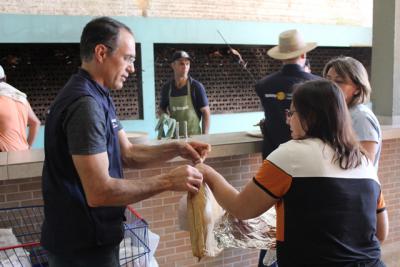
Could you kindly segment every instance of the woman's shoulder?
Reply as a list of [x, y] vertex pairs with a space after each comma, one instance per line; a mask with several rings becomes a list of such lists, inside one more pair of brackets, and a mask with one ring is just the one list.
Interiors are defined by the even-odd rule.
[[307, 165], [309, 161], [310, 163], [315, 160], [315, 158], [322, 154], [325, 146], [329, 152], [329, 146], [324, 145], [323, 141], [317, 138], [309, 138], [301, 140], [291, 140], [287, 142], [282, 144], [266, 158], [278, 166], [290, 164], [291, 165], [303, 164]]
[[304, 151], [306, 152], [310, 150], [320, 149], [324, 146], [324, 142], [318, 138], [305, 138], [307, 139], [291, 140], [289, 141], [280, 145], [277, 150], [288, 151], [295, 151], [299, 152]]
[[374, 129], [375, 131], [379, 133], [381, 132], [380, 128], [380, 124], [377, 118], [370, 108], [362, 103], [351, 108], [350, 111], [351, 116], [352, 120], [353, 128], [356, 132], [357, 133], [366, 131], [370, 129]]
[[291, 140], [281, 145], [266, 158], [266, 159], [287, 173], [292, 176], [299, 176], [304, 177], [315, 176], [316, 173], [322, 173], [327, 167], [332, 165], [332, 161], [333, 151], [331, 147], [318, 138], [309, 138], [302, 140]]
[[366, 118], [370, 118], [377, 121], [377, 119], [375, 115], [369, 106], [365, 104], [359, 104], [350, 108], [350, 113], [352, 117], [352, 119], [356, 118], [359, 119]]

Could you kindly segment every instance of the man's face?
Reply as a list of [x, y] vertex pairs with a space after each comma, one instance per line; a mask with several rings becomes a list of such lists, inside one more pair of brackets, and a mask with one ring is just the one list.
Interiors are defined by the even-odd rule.
[[135, 50], [135, 41], [131, 33], [130, 33], [124, 29], [121, 29], [117, 43], [117, 47], [112, 53], [108, 53], [106, 58], [104, 61], [104, 86], [110, 89], [118, 90], [122, 88], [125, 81], [127, 80], [130, 73], [134, 73]]
[[181, 58], [182, 59], [178, 59], [171, 63], [171, 66], [174, 72], [174, 75], [177, 77], [182, 77], [186, 78], [190, 69], [190, 61], [189, 59]]

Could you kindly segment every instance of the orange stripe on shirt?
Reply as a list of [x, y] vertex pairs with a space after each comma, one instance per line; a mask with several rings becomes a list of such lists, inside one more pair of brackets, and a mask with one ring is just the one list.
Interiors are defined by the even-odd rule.
[[377, 207], [377, 213], [384, 211], [386, 208], [386, 206], [385, 201], [381, 190], [378, 200]]
[[[286, 194], [290, 187], [292, 182], [292, 176], [291, 176], [268, 160], [265, 160], [254, 178], [258, 185], [262, 187], [274, 197], [279, 198], [283, 197]], [[277, 232], [276, 239], [279, 241], [284, 241], [284, 204], [283, 199], [276, 204], [277, 220]]]
[[268, 191], [273, 194], [273, 198], [274, 197], [280, 198], [284, 196], [289, 189], [291, 185], [292, 181], [292, 176], [289, 175], [281, 169], [268, 160], [265, 160], [255, 176], [255, 180], [263, 187]]

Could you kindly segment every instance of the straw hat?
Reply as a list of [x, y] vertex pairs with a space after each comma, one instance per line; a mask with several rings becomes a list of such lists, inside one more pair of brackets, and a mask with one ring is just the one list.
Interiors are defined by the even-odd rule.
[[317, 42], [305, 43], [302, 37], [297, 30], [289, 30], [282, 32], [279, 36], [279, 45], [272, 48], [268, 50], [267, 54], [274, 59], [283, 60], [295, 58], [299, 56], [304, 53], [308, 52], [312, 50], [317, 46]]

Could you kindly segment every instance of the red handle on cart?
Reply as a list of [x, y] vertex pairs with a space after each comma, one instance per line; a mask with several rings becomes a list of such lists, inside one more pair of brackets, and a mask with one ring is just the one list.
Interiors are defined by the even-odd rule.
[[0, 251], [12, 249], [22, 248], [32, 246], [36, 246], [40, 245], [40, 242], [29, 242], [31, 243], [26, 243], [17, 245], [4, 247], [0, 247]]
[[143, 219], [141, 215], [133, 208], [131, 206], [127, 206], [127, 209], [132, 213], [138, 218], [142, 220]]

